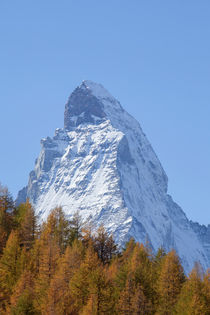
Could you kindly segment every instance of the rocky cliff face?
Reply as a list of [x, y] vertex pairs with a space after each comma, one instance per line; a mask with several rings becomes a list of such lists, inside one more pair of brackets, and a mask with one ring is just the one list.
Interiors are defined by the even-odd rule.
[[205, 250], [205, 252], [208, 258], [208, 262], [210, 262], [210, 225], [207, 226], [203, 225], [198, 224], [200, 223], [190, 221], [191, 227], [198, 237], [198, 238], [202, 244]]
[[96, 228], [103, 223], [106, 229], [113, 234], [118, 243], [122, 244], [132, 236], [139, 242], [149, 241], [153, 249], [157, 250], [162, 245], [168, 250], [176, 248], [187, 272], [191, 269], [195, 261], [200, 261], [204, 268], [208, 268], [210, 259], [209, 250], [209, 233], [205, 233], [205, 237], [201, 236], [194, 225], [189, 221], [182, 210], [167, 193], [167, 177], [156, 155], [137, 121], [124, 110], [118, 101], [109, 94], [101, 85], [85, 80], [71, 95], [65, 107], [64, 124], [64, 129], [57, 129], [53, 138], [46, 138], [41, 141], [42, 148], [34, 170], [30, 173], [28, 185], [19, 193], [17, 203], [29, 198], [42, 220], [46, 219], [51, 209], [57, 206], [62, 206], [67, 215], [71, 216], [78, 209], [84, 220], [90, 220]]

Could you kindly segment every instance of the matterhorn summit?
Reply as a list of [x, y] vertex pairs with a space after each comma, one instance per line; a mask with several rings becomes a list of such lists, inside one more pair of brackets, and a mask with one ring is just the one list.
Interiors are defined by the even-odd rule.
[[123, 245], [131, 236], [140, 242], [149, 242], [155, 252], [161, 246], [168, 250], [174, 248], [178, 253], [187, 272], [192, 269], [195, 261], [199, 261], [204, 268], [210, 267], [210, 243], [205, 236], [210, 231], [206, 227], [190, 222], [182, 210], [167, 193], [167, 177], [156, 155], [137, 121], [124, 110], [121, 105], [102, 85], [89, 81], [83, 81], [81, 85], [75, 89], [69, 98], [65, 107], [64, 122], [64, 129], [57, 129], [53, 138], [48, 137], [41, 140], [41, 152], [35, 164], [34, 170], [30, 173], [28, 185], [19, 192], [17, 202], [22, 202], [29, 198], [41, 220], [45, 220], [51, 210], [60, 205], [70, 218], [78, 210], [83, 219], [92, 222], [95, 228], [103, 224], [108, 232], [112, 233], [117, 243]]

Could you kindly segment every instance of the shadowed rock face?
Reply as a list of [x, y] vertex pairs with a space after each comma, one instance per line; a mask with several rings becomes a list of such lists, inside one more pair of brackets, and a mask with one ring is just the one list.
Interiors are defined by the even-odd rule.
[[131, 164], [135, 162], [133, 160], [132, 158], [129, 147], [127, 138], [124, 136], [119, 144], [118, 149], [118, 158], [117, 162], [120, 163], [125, 164], [123, 163], [127, 163]]
[[65, 107], [64, 122], [64, 129], [56, 129], [54, 137], [41, 140], [41, 152], [35, 164], [34, 170], [30, 173], [28, 185], [19, 192], [17, 203], [22, 202], [29, 198], [41, 220], [45, 220], [52, 209], [57, 206], [62, 206], [69, 219], [75, 211], [79, 211], [84, 220], [92, 221], [95, 228], [103, 224], [108, 232], [112, 233], [117, 243], [123, 245], [131, 236], [141, 243], [150, 242], [151, 248], [157, 250], [161, 245], [167, 250], [176, 249], [184, 265], [186, 272], [192, 269], [195, 261], [200, 261], [204, 268], [209, 267], [210, 253], [209, 228], [190, 223], [183, 211], [167, 193], [167, 177], [156, 155], [137, 121], [124, 110], [118, 101], [114, 98], [99, 84], [88, 81], [84, 81], [71, 95]]
[[83, 123], [94, 123], [95, 121], [93, 117], [94, 116], [98, 118], [102, 118], [106, 117], [106, 115], [103, 109], [104, 109], [103, 103], [97, 99], [94, 95], [92, 95], [90, 90], [82, 88], [83, 87], [79, 87], [75, 89], [75, 90], [71, 95], [66, 105], [65, 104], [64, 123], [64, 128], [68, 130]]

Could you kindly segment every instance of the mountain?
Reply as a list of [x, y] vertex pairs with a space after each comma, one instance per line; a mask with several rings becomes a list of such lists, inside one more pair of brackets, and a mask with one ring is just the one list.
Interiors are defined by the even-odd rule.
[[[35, 169], [30, 173], [28, 185], [18, 193], [17, 204], [29, 198], [35, 208], [36, 212], [42, 220], [46, 219], [51, 209], [57, 206], [62, 206], [66, 214], [71, 217], [74, 212], [78, 210], [84, 220], [91, 221], [95, 228], [103, 223], [108, 232], [113, 233], [116, 242], [122, 245], [132, 236], [139, 242], [148, 242], [155, 251], [162, 245], [167, 251], [173, 248], [178, 252], [187, 273], [193, 266], [195, 261], [199, 261], [205, 269], [210, 265], [210, 240], [202, 234], [199, 226], [189, 221], [182, 209], [177, 205], [167, 193], [167, 187], [168, 179], [156, 155], [137, 121], [126, 112], [118, 101], [106, 91], [102, 85], [88, 81], [84, 81], [71, 94], [65, 107], [64, 122], [64, 129], [56, 129], [53, 139], [48, 137], [41, 140], [41, 152], [35, 164]], [[209, 235], [209, 230], [203, 234]]]

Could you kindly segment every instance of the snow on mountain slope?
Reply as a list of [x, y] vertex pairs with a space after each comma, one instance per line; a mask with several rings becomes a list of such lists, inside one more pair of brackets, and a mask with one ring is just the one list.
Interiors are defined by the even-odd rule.
[[45, 221], [51, 209], [57, 206], [62, 206], [67, 215], [71, 216], [78, 209], [84, 220], [90, 220], [96, 227], [103, 223], [106, 229], [113, 234], [118, 243], [122, 244], [132, 236], [139, 242], [149, 241], [153, 249], [157, 250], [162, 245], [168, 250], [176, 248], [187, 272], [191, 269], [195, 261], [200, 261], [204, 268], [208, 267], [209, 263], [205, 247], [201, 239], [194, 229], [182, 210], [167, 193], [167, 177], [156, 155], [137, 121], [124, 110], [118, 101], [105, 90], [102, 85], [87, 81], [83, 81], [81, 85], [74, 90], [65, 106], [64, 123], [64, 129], [57, 129], [53, 138], [46, 138], [41, 141], [42, 148], [34, 170], [30, 173], [28, 186], [19, 192], [17, 203], [29, 198], [35, 208], [37, 214]]

